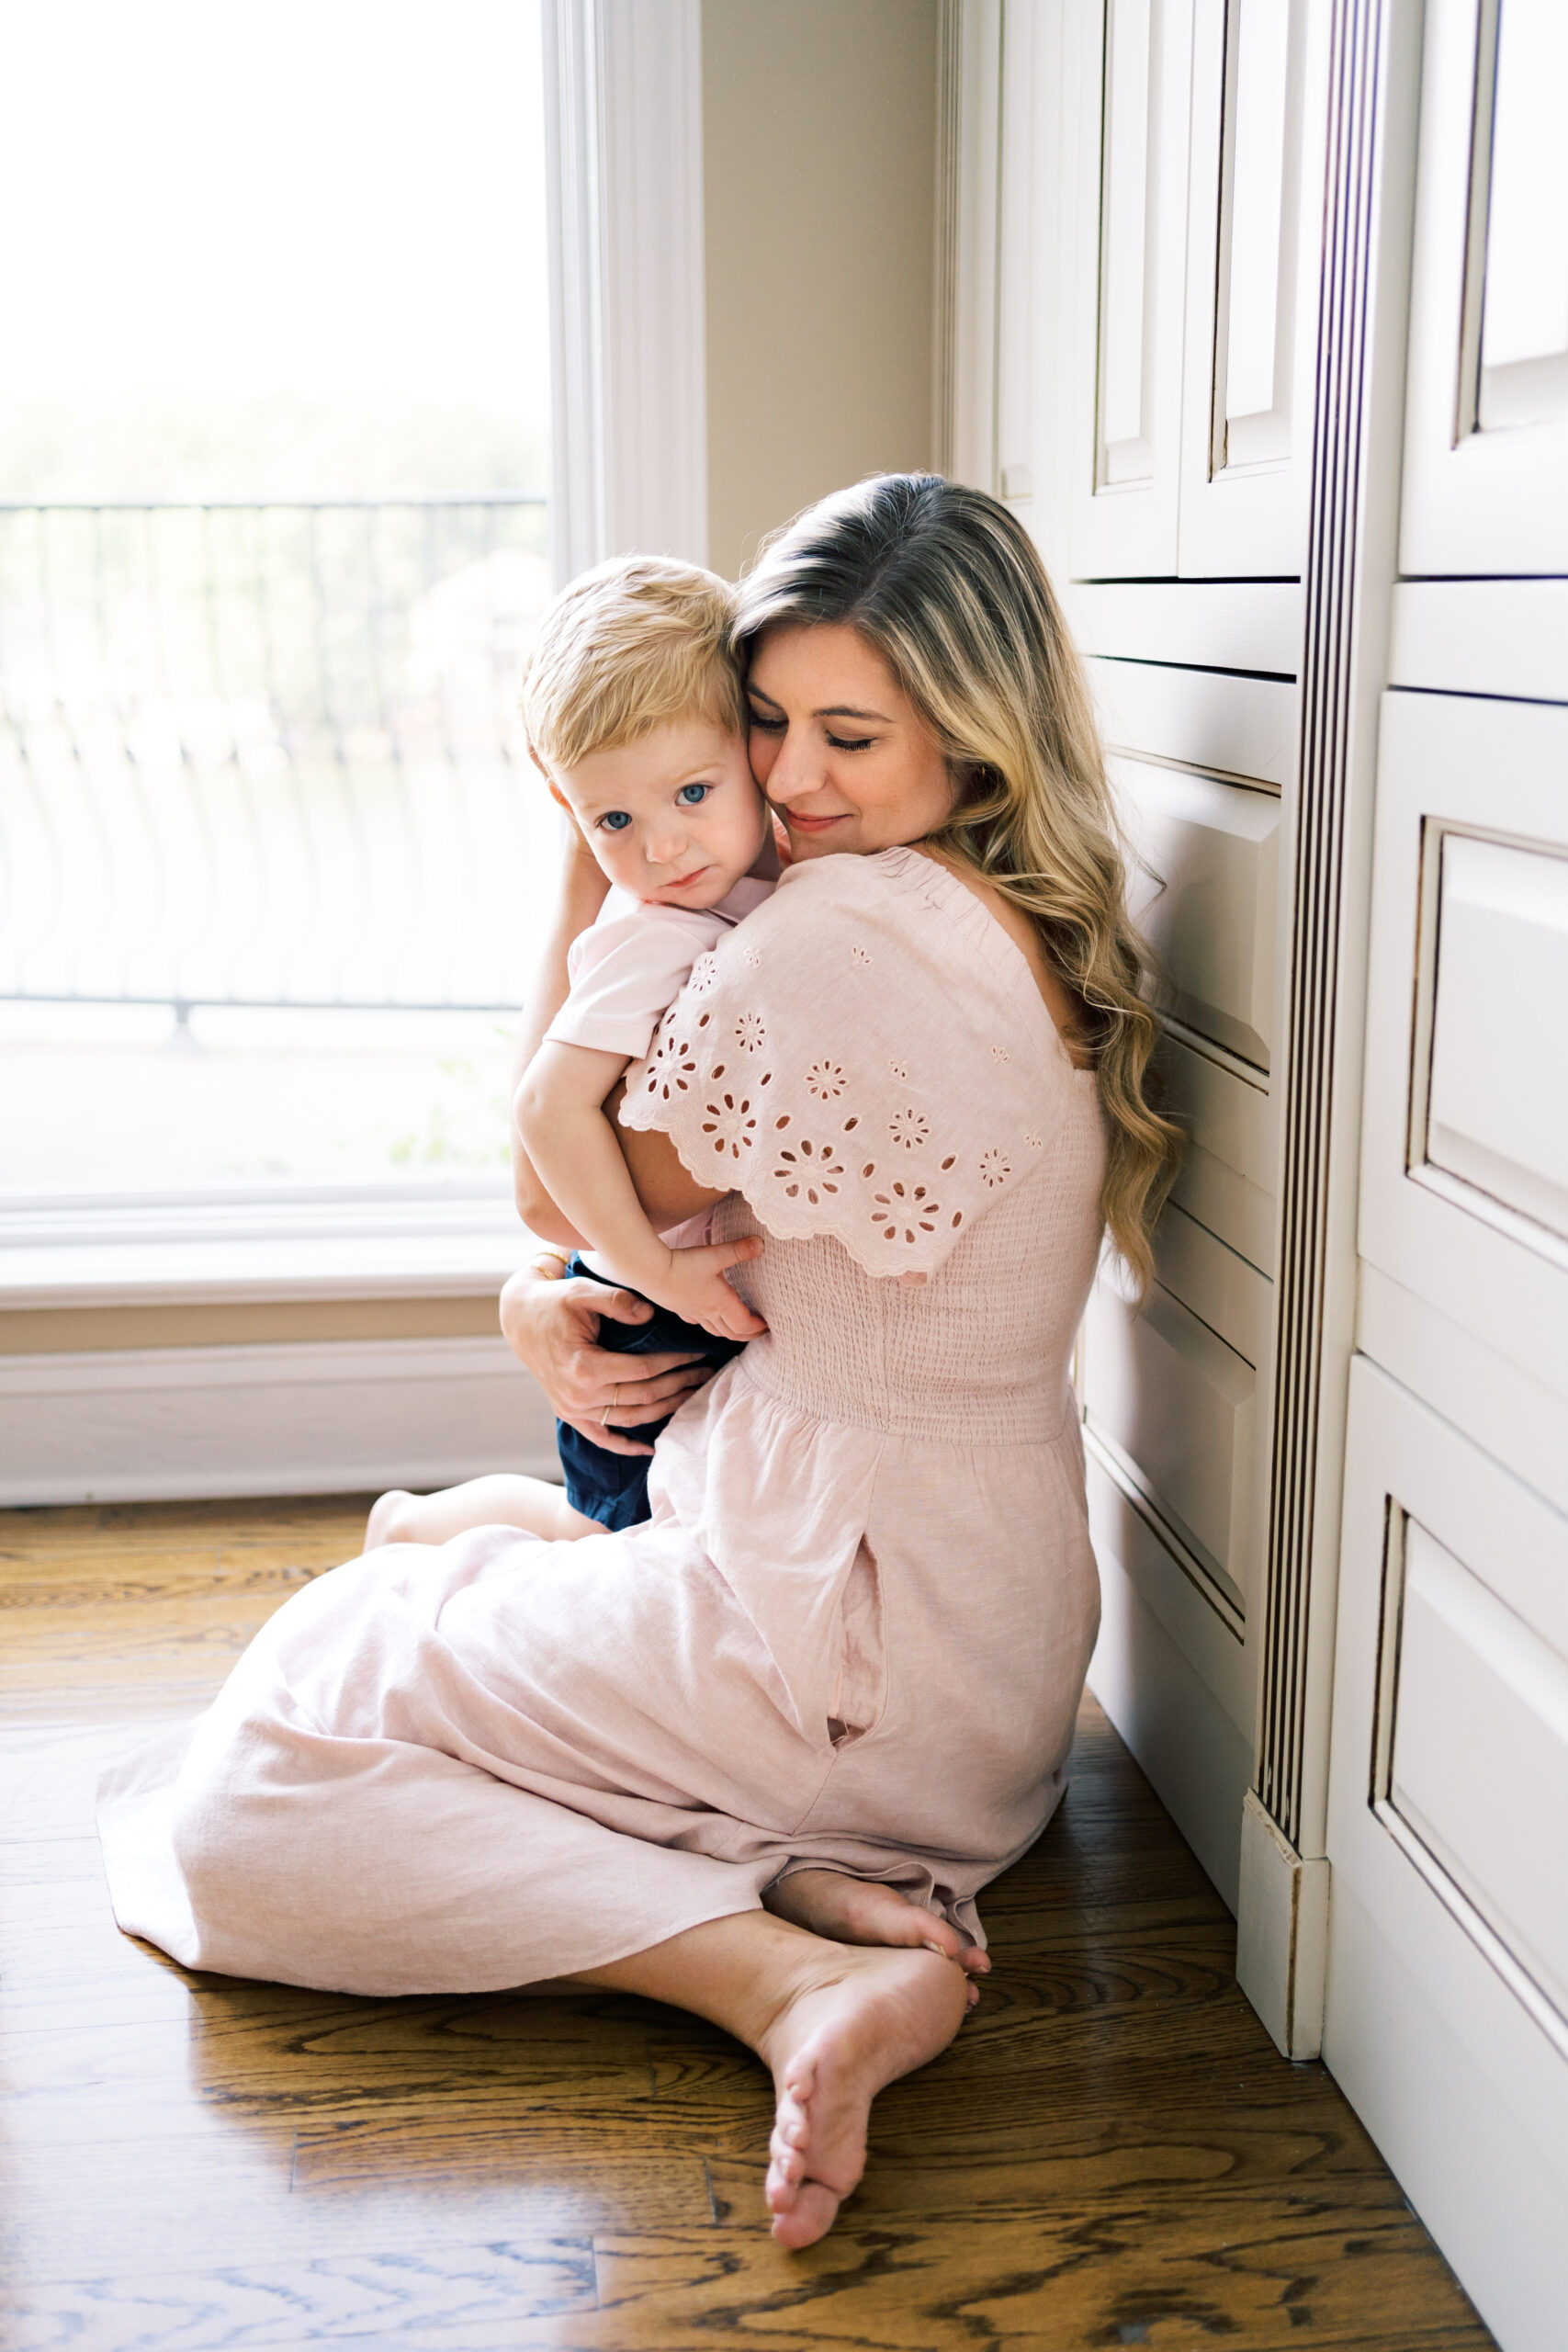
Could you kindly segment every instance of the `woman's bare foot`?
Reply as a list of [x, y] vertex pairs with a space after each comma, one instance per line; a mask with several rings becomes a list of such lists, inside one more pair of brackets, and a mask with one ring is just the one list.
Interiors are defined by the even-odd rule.
[[866, 2134], [872, 2099], [889, 2083], [935, 2058], [952, 2040], [964, 2016], [966, 1980], [955, 1962], [931, 1951], [867, 1950], [825, 1943], [820, 1961], [810, 1962], [795, 1990], [756, 2044], [773, 2075], [777, 2103], [765, 2193], [775, 2240], [793, 2250], [816, 2243], [831, 2228], [842, 2199], [857, 2185], [864, 2167]]
[[[895, 1886], [859, 1879], [840, 1871], [816, 1868], [791, 1873], [768, 1889], [762, 1899], [768, 1910], [834, 1942], [928, 1950], [956, 1962], [971, 1978], [989, 1973], [991, 1962], [980, 1947], [968, 1943], [948, 1921], [907, 1899]], [[969, 2007], [978, 1999], [978, 1986], [971, 1983], [968, 1991]]]

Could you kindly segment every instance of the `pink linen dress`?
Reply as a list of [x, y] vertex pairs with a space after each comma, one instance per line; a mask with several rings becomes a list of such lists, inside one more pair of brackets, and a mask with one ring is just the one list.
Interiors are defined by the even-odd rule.
[[100, 1823], [118, 1921], [191, 1967], [371, 1995], [499, 1989], [605, 1964], [704, 1921], [750, 1909], [789, 1870], [821, 1863], [892, 1884], [978, 1936], [976, 1894], [1037, 1837], [1055, 1806], [1099, 1611], [1067, 1360], [1098, 1257], [1104, 1138], [1094, 1078], [1073, 1069], [1020, 951], [969, 889], [915, 850], [794, 866], [772, 899], [699, 962], [629, 1081], [624, 1124], [664, 1130], [705, 1184], [733, 1187], [715, 1232], [766, 1231], [768, 1250], [737, 1279], [770, 1329], [680, 1410], [656, 1448], [647, 1525], [559, 1544], [488, 1527], [438, 1547], [389, 1546], [302, 1589], [259, 1633], [206, 1716], [108, 1776]]

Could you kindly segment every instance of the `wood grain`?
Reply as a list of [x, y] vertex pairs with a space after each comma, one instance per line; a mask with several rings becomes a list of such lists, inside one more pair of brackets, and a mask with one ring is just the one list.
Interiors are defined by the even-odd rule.
[[868, 2177], [823, 2246], [789, 2257], [767, 2237], [760, 2182], [772, 2103], [761, 2067], [703, 2021], [624, 1996], [555, 1992], [378, 2002], [188, 1973], [113, 1928], [91, 1817], [97, 1773], [129, 1742], [200, 1708], [257, 1625], [304, 1581], [357, 1553], [364, 1503], [272, 1501], [0, 1513], [0, 1987], [4, 2352], [200, 2352], [333, 2342], [415, 2352], [666, 2352], [910, 2347], [910, 2352], [1055, 2352], [1113, 2346], [1479, 2352], [1491, 2342], [1324, 2068], [1283, 2063], [1235, 1988], [1231, 1918], [1091, 1700], [1085, 1702], [1069, 1798], [1042, 1842], [985, 1900], [995, 1966], [981, 2006], [943, 2058], [877, 2102]]

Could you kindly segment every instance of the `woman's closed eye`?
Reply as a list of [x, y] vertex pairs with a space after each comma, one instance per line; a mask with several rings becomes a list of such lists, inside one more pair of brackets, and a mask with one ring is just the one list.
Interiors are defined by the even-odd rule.
[[[752, 729], [767, 735], [784, 735], [789, 723], [784, 717], [761, 713], [753, 709], [750, 715], [750, 724]], [[830, 730], [825, 730], [827, 743], [834, 750], [852, 752], [869, 748], [877, 739], [870, 737], [851, 739], [836, 735]]]

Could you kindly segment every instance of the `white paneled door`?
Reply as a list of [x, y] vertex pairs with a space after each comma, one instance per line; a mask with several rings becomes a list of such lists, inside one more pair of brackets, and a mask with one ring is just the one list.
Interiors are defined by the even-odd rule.
[[1359, 1216], [1361, 1308], [1351, 1391], [1327, 1837], [1332, 1882], [1325, 2053], [1507, 2352], [1552, 2352], [1563, 2343], [1568, 2198], [1568, 650], [1562, 607], [1568, 565], [1568, 11], [1554, 0], [1433, 0], [1427, 17], [1395, 623], [1378, 752]]
[[1292, 836], [1301, 723], [1299, 688], [1326, 104], [1326, 13], [1309, 0], [1011, 0], [1003, 7], [997, 486], [1034, 531], [1082, 643], [1135, 868], [1135, 906], [1165, 979], [1164, 1080], [1191, 1144], [1160, 1239], [1158, 1282], [1140, 1311], [1108, 1274], [1085, 1329], [1079, 1368], [1096, 1538], [1108, 1604], [1094, 1684], [1229, 1902], [1237, 1902], [1243, 1797], [1252, 1776], [1264, 1589], [1276, 1243], [1281, 942], [1290, 929], [1280, 845]]
[[1507, 2352], [1559, 2352], [1568, 2302], [1568, 0], [1001, 0], [998, 124], [994, 488], [1034, 533], [1084, 650], [1162, 983], [1164, 1083], [1190, 1140], [1141, 1306], [1107, 1273], [1081, 1335], [1078, 1379], [1105, 1619], [1090, 1679], [1239, 1918], [1242, 1980], [1292, 2056], [1323, 2051]]

